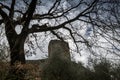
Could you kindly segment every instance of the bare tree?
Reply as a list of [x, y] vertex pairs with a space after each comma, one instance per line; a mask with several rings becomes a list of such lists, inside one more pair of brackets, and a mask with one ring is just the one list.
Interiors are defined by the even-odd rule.
[[[77, 5], [64, 9], [64, 7], [62, 7], [62, 2], [61, 0], [57, 1], [59, 0], [54, 1], [53, 5], [51, 7], [48, 11], [47, 13], [39, 14], [37, 13], [36, 8], [37, 10], [36, 3], [37, 5], [37, 0], [31, 1], [32, 2], [27, 2], [27, 0], [23, 0], [26, 5], [27, 10], [25, 11], [15, 9], [16, 4], [16, 0], [12, 0], [10, 8], [8, 5], [6, 5], [1, 2], [0, 15], [1, 13], [1, 23], [4, 23], [5, 25], [5, 30], [8, 41], [10, 46], [11, 56], [11, 65], [15, 65], [13, 64], [17, 61], [19, 61], [24, 64], [25, 63], [24, 48], [24, 43], [28, 34], [32, 33], [48, 31], [52, 32], [55, 35], [59, 38], [60, 38], [54, 30], [56, 30], [61, 28], [68, 29], [66, 30], [70, 31], [71, 37], [72, 35], [71, 29], [70, 29], [64, 25], [70, 24], [76, 20], [77, 20], [81, 17], [86, 15], [86, 14], [90, 13], [90, 12], [94, 7], [97, 1], [91, 1], [91, 2], [87, 4], [87, 1], [86, 4], [86, 5], [87, 7], [81, 11], [74, 17], [70, 19], [67, 17], [67, 13], [68, 13], [74, 9], [78, 7], [82, 4], [85, 4], [83, 1], [84, 0], [79, 1], [79, 3]], [[31, 21], [34, 20], [41, 20], [46, 19], [50, 20], [54, 19], [56, 20], [64, 17], [68, 18], [65, 21], [61, 23], [57, 23], [57, 24], [52, 26], [48, 24], [44, 24], [40, 25], [38, 23], [36, 24], [32, 24], [31, 26], [33, 27], [29, 28], [29, 26]], [[20, 34], [17, 34], [16, 30], [15, 32], [15, 27], [18, 25], [22, 25], [22, 30]], [[20, 14], [20, 16], [15, 16], [16, 12], [18, 14]], [[9, 14], [6, 12], [9, 11]], [[28, 5], [28, 9], [27, 7]]]
[[[118, 20], [119, 15], [116, 15], [120, 12], [116, 13], [117, 9], [112, 9], [113, 8], [111, 5], [111, 15], [113, 14], [115, 19], [108, 17], [107, 16], [109, 13], [109, 9], [107, 5], [105, 3], [110, 4], [109, 2], [104, 2], [101, 0], [76, 0], [77, 2], [70, 0], [51, 0], [51, 4], [49, 5], [46, 3], [48, 2], [47, 0], [45, 5], [42, 0], [16, 0], [6, 1], [8, 0], [5, 1], [0, 1], [0, 13], [1, 17], [0, 21], [1, 25], [3, 22], [5, 25], [5, 31], [6, 35], [10, 48], [11, 67], [12, 66], [14, 66], [16, 62], [18, 62], [22, 64], [25, 64], [25, 57], [24, 44], [29, 34], [32, 34], [40, 32], [49, 32], [56, 36], [57, 38], [61, 40], [65, 40], [66, 37], [63, 34], [65, 33], [58, 31], [61, 29], [68, 31], [70, 39], [72, 39], [75, 44], [78, 51], [79, 51], [79, 43], [84, 43], [92, 53], [96, 53], [91, 49], [95, 49], [97, 47], [105, 49], [104, 48], [104, 47], [96, 44], [98, 44], [96, 38], [101, 37], [105, 38], [110, 44], [112, 39], [113, 40], [119, 43], [119, 35], [117, 30], [115, 29], [119, 28], [119, 27], [118, 22], [119, 24], [119, 18]], [[87, 32], [86, 37], [83, 37], [85, 36], [81, 34], [80, 30], [84, 29], [84, 27], [87, 27], [86, 32]], [[19, 33], [15, 30], [17, 26], [21, 27], [20, 26], [22, 27], [20, 33]], [[47, 9], [42, 11], [43, 7], [42, 9], [41, 5], [44, 6], [47, 4]], [[117, 38], [113, 37], [112, 38], [111, 32], [115, 33], [117, 36]], [[117, 20], [116, 24], [112, 23], [113, 21], [111, 20]], [[88, 41], [90, 40], [86, 38], [87, 37], [89, 36], [92, 41]], [[87, 33], [90, 32], [90, 31], [94, 34], [91, 35]], [[21, 3], [25, 5], [18, 5], [18, 3]], [[114, 47], [113, 43], [112, 42], [113, 47], [118, 49], [118, 47]], [[108, 40], [108, 36], [110, 36], [109, 39], [111, 40]], [[103, 14], [105, 10], [106, 14]], [[118, 27], [114, 27], [115, 25], [118, 26]], [[9, 2], [9, 4], [8, 4], [5, 2]], [[102, 9], [101, 5], [103, 5], [103, 7]], [[115, 10], [115, 11], [112, 12], [112, 10]], [[104, 19], [105, 21], [101, 20]], [[103, 3], [105, 4], [101, 4], [101, 3]], [[118, 8], [117, 5], [116, 8]], [[105, 9], [103, 10], [104, 7]]]
[[[107, 54], [111, 54], [111, 53], [119, 57], [120, 57], [119, 50], [120, 52], [120, 34], [119, 36], [120, 30], [119, 32], [120, 28], [120, 25], [119, 27], [120, 23], [119, 21], [120, 17], [120, 9], [119, 11], [120, 5], [120, 1], [118, 0], [113, 1], [109, 0], [100, 0], [98, 4], [97, 5], [94, 10], [95, 14], [94, 13], [94, 18], [91, 19], [91, 17], [89, 17], [90, 19], [90, 23], [92, 23], [94, 35], [95, 39], [97, 37], [102, 37], [105, 41], [106, 42], [110, 44], [107, 46], [99, 46], [102, 44], [104, 44], [104, 42], [100, 44], [99, 44], [96, 42], [97, 44], [94, 45], [97, 47], [102, 48], [106, 50]], [[99, 43], [99, 40], [98, 41]]]

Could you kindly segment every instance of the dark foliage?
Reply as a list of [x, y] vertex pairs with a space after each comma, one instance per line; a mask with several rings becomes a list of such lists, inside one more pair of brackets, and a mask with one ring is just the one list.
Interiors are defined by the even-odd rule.
[[90, 69], [88, 66], [87, 68], [82, 65], [81, 63], [77, 63], [62, 59], [57, 57], [54, 57], [52, 58], [44, 65], [43, 70], [42, 76], [42, 80], [119, 80], [120, 78], [120, 73], [119, 75], [120, 71], [119, 73], [120, 69], [120, 66], [118, 65], [115, 66], [107, 60], [106, 59], [104, 60], [97, 61], [93, 63], [92, 64], [93, 69]]

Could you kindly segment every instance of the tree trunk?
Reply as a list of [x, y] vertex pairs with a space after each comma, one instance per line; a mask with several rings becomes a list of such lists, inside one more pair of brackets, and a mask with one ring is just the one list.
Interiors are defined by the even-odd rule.
[[11, 67], [8, 75], [6, 79], [7, 80], [24, 80], [24, 78], [26, 71], [23, 66], [24, 66], [25, 62], [24, 46], [24, 41], [25, 43], [26, 36], [20, 35], [19, 35], [15, 37], [16, 38], [12, 40], [14, 40], [14, 44], [9, 44], [10, 46], [10, 52], [11, 50], [10, 56], [11, 60], [10, 63]]
[[15, 40], [14, 45], [10, 44], [12, 47], [10, 47], [11, 55], [10, 53], [11, 57], [11, 66], [15, 65], [18, 61], [20, 64], [25, 64], [25, 60], [24, 47], [24, 43], [26, 38], [21, 36], [17, 36], [17, 38]]
[[6, 80], [24, 80], [25, 73], [26, 71], [25, 72], [23, 65], [24, 67], [25, 61], [24, 47], [24, 43], [27, 36], [27, 33], [21, 33], [20, 35], [16, 35], [18, 34], [8, 26], [6, 30], [6, 34], [10, 48], [10, 60], [11, 58], [10, 63], [11, 66], [10, 67], [9, 73], [6, 78]]

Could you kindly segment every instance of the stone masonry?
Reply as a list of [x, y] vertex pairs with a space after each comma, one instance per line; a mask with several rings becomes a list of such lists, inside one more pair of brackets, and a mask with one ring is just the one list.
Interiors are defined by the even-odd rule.
[[48, 58], [52, 58], [53, 56], [58, 57], [65, 59], [71, 60], [70, 59], [70, 55], [69, 46], [67, 42], [59, 40], [51, 40], [48, 47]]

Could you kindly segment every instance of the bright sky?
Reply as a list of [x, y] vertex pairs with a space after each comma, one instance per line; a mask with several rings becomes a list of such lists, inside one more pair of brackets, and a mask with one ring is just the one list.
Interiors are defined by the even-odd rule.
[[[33, 54], [32, 56], [28, 57], [25, 58], [28, 59], [39, 59], [46, 58], [47, 54], [49, 41], [52, 39], [56, 39], [56, 37], [55, 36], [51, 36], [51, 34], [49, 32], [44, 35], [46, 36], [43, 36], [43, 33], [40, 33], [36, 35], [40, 36], [36, 38], [39, 45], [40, 49], [36, 47], [38, 47], [36, 44], [34, 36], [33, 38], [30, 38], [30, 40], [35, 44], [33, 45], [35, 49], [36, 55]], [[77, 28], [79, 33], [80, 34], [83, 36], [88, 40], [89, 40], [90, 44], [93, 44], [94, 46], [94, 43], [96, 40], [89, 36], [93, 35], [92, 31], [91, 33], [91, 28], [89, 27], [92, 27], [87, 25], [83, 23], [81, 23], [76, 21], [73, 25], [75, 28], [76, 26], [76, 30]], [[85, 45], [81, 44], [79, 46], [81, 53], [82, 56], [81, 57], [78, 53], [72, 52], [71, 56], [74, 57], [75, 60], [78, 61], [87, 62], [87, 58], [90, 54], [89, 53], [86, 49]], [[44, 13], [48, 11], [48, 10], [52, 4], [51, 3], [53, 2], [48, 2], [49, 1], [47, 0], [44, 0], [42, 6], [36, 6], [42, 10], [37, 9], [39, 10], [36, 10], [36, 12], [40, 13]], [[97, 37], [99, 41], [99, 44], [98, 45], [105, 47], [111, 48], [111, 45], [107, 43], [107, 41], [101, 37]], [[63, 2], [62, 6], [64, 6], [64, 8], [67, 8], [68, 5], [69, 6], [71, 5], [72, 6], [78, 2], [80, 0], [70, 0], [73, 2], [69, 2], [69, 4], [66, 3], [68, 2], [65, 2], [67, 1]], [[77, 15], [74, 14], [78, 14], [79, 10], [80, 8], [81, 10], [80, 6], [79, 9], [77, 9], [74, 11], [68, 14], [70, 15], [67, 17], [71, 18]], [[74, 50], [76, 48], [73, 42], [74, 41], [69, 40], [71, 39], [66, 39], [66, 40], [69, 44], [70, 48]], [[41, 24], [49, 22], [50, 25], [53, 25], [54, 22], [55, 24], [55, 20], [50, 21], [46, 20], [41, 20], [43, 21], [39, 22], [40, 26]], [[19, 34], [21, 33], [22, 25], [17, 25], [15, 28], [16, 32]], [[24, 9], [24, 5], [22, 3], [18, 3], [16, 8], [19, 7], [19, 8]], [[98, 51], [98, 49], [95, 51], [101, 54], [102, 53], [106, 53], [104, 49], [99, 49]], [[64, 34], [64, 35], [68, 35], [69, 34], [68, 32], [64, 30], [64, 32], [62, 29], [58, 31]], [[30, 48], [27, 47], [29, 46], [25, 44], [25, 49], [28, 50], [29, 50], [32, 52], [35, 51], [31, 49], [31, 51]], [[32, 24], [37, 23], [38, 23], [38, 21], [31, 21], [31, 24]], [[58, 21], [61, 22], [65, 21], [64, 20], [64, 18], [62, 18]], [[19, 5], [23, 5], [20, 8], [19, 6]], [[18, 14], [15, 14], [15, 16], [18, 16]], [[78, 26], [82, 26], [83, 27], [79, 27], [78, 29]], [[31, 26], [30, 24], [30, 27], [28, 28], [31, 28]], [[7, 40], [3, 40], [3, 42], [5, 41]], [[69, 37], [70, 36], [66, 37], [69, 38]], [[43, 50], [44, 52], [44, 53], [42, 52]], [[50, 0], [53, 1], [55, 0]], [[82, 8], [83, 9], [86, 7]], [[49, 36], [47, 35], [50, 34]], [[5, 43], [7, 44], [6, 41]], [[46, 1], [47, 1], [47, 4], [46, 2]], [[5, 4], [7, 4], [6, 2]], [[67, 4], [67, 5], [66, 7], [66, 5]], [[46, 37], [48, 38], [45, 38]]]

